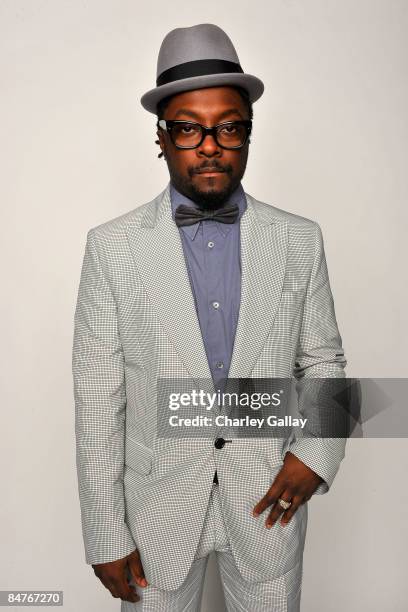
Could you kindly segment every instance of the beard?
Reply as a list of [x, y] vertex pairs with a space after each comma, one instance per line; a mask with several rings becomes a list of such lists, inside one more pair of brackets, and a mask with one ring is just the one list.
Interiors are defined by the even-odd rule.
[[201, 210], [216, 210], [222, 207], [238, 186], [239, 180], [236, 183], [231, 181], [228, 186], [220, 190], [210, 189], [204, 191], [200, 189], [194, 184], [190, 184], [190, 193], [189, 198], [194, 201]]
[[233, 176], [233, 169], [229, 164], [223, 167], [224, 172], [228, 174], [230, 178], [229, 183], [224, 187], [220, 189], [215, 187], [210, 187], [205, 190], [200, 189], [193, 181], [192, 178], [196, 170], [192, 168], [188, 168], [188, 177], [182, 176], [175, 172], [170, 172], [171, 177], [171, 181], [178, 191], [196, 203], [197, 207], [202, 210], [216, 210], [222, 207], [239, 185], [243, 175], [237, 175]]

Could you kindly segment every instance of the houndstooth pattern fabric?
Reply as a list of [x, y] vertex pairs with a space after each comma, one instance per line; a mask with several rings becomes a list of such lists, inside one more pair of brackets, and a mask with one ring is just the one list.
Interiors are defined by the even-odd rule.
[[303, 571], [303, 555], [298, 561], [288, 572], [274, 579], [261, 582], [249, 582], [243, 579], [238, 569], [230, 548], [228, 535], [223, 515], [219, 485], [213, 485], [210, 497], [208, 508], [200, 538], [199, 544], [194, 557], [194, 563], [207, 557], [211, 552], [215, 551], [223, 588], [226, 606], [228, 612], [281, 612], [299, 612], [300, 607], [301, 587]]
[[191, 566], [187, 576], [181, 585], [177, 589], [169, 591], [150, 585], [144, 588], [139, 588], [128, 571], [128, 581], [140, 597], [139, 601], [135, 603], [121, 600], [121, 612], [200, 612], [203, 590], [205, 574], [208, 561], [208, 557], [204, 557], [194, 561]]
[[176, 590], [166, 591], [153, 585], [141, 589], [128, 573], [128, 579], [141, 599], [136, 603], [121, 601], [121, 612], [155, 612], [159, 610], [165, 610], [169, 612], [200, 612], [204, 578], [209, 554], [214, 550], [218, 562], [225, 600], [225, 609], [230, 612], [299, 612], [300, 605], [303, 559], [299, 560], [297, 564], [282, 576], [265, 582], [248, 582], [243, 579], [237, 567], [230, 549], [227, 531], [223, 517], [219, 486], [213, 484], [198, 546], [188, 574], [182, 585]]
[[[278, 522], [269, 530], [265, 529], [263, 517], [253, 518], [250, 511], [268, 489], [282, 465], [288, 448], [325, 480], [315, 493], [327, 493], [344, 457], [345, 439], [241, 438], [216, 450], [211, 437], [168, 439], [156, 436], [156, 384], [158, 378], [211, 379], [177, 226], [172, 219], [168, 185], [154, 200], [88, 231], [75, 313], [73, 364], [78, 482], [86, 563], [95, 564], [119, 559], [139, 548], [147, 579], [162, 589], [178, 589], [189, 572], [200, 537], [215, 469], [218, 473], [220, 496], [232, 554], [240, 574], [248, 581], [263, 581], [277, 578], [296, 566], [303, 552], [307, 520], [307, 504], [302, 505], [285, 528]], [[246, 194], [248, 207], [241, 220], [241, 250], [242, 270], [241, 303], [229, 378], [298, 377], [300, 397], [304, 378], [344, 376], [345, 357], [336, 321], [320, 227], [315, 222], [268, 205]]]

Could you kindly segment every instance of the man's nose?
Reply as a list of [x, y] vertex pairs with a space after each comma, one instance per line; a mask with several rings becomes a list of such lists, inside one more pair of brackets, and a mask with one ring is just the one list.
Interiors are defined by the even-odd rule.
[[207, 156], [214, 156], [215, 154], [220, 155], [221, 153], [221, 149], [215, 140], [214, 136], [211, 134], [207, 134], [200, 146], [198, 148], [198, 153], [203, 154]]

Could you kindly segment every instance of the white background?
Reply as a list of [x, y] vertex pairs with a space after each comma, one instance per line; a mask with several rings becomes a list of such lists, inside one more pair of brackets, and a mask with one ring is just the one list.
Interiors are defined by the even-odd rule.
[[[254, 130], [243, 188], [256, 198], [317, 221], [322, 227], [338, 322], [349, 364], [347, 376], [376, 377], [405, 377], [407, 212], [408, 2], [400, 0], [289, 0], [180, 2], [113, 0], [0, 0], [1, 243], [2, 411], [0, 538], [0, 589], [64, 589], [66, 612], [112, 612], [120, 607], [84, 562], [76, 479], [71, 361], [73, 317], [87, 230], [147, 202], [163, 190], [168, 181], [167, 164], [157, 157], [155, 117], [140, 106], [140, 96], [155, 85], [157, 53], [163, 38], [170, 29], [206, 22], [217, 23], [231, 36], [245, 71], [259, 76], [265, 82], [265, 93], [254, 105]], [[399, 612], [407, 609], [406, 562], [407, 539], [406, 490], [407, 443], [405, 439], [350, 440], [340, 471], [329, 494], [311, 499], [304, 563], [302, 612]], [[207, 576], [203, 612], [222, 610], [219, 579], [212, 558]]]

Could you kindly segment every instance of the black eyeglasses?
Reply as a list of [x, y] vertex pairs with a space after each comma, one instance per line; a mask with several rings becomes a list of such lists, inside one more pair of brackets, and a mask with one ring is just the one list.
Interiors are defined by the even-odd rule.
[[210, 128], [195, 122], [180, 120], [168, 120], [162, 119], [157, 122], [157, 127], [162, 129], [168, 132], [173, 143], [178, 149], [194, 149], [201, 145], [205, 138], [208, 134], [212, 135], [219, 147], [226, 149], [239, 149], [243, 147], [247, 141], [252, 129], [252, 120], [240, 120], [227, 122], [219, 124]]

